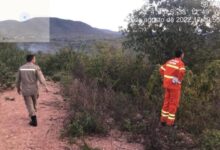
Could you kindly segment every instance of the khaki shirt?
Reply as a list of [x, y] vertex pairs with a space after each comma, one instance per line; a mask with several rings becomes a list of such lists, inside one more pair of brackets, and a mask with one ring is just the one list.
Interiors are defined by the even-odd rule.
[[17, 76], [16, 85], [19, 90], [20, 88], [23, 95], [24, 96], [28, 96], [35, 95], [39, 93], [38, 88], [38, 81], [46, 87], [46, 82], [43, 74], [39, 66], [32, 63], [27, 63], [25, 64], [19, 68], [18, 74]]

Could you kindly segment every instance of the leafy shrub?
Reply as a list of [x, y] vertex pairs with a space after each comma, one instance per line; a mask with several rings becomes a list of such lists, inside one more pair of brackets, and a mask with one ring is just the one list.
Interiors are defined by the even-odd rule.
[[15, 80], [15, 76], [12, 72], [4, 63], [0, 62], [0, 77], [1, 75], [0, 82], [0, 87], [5, 88], [13, 87], [12, 86]]
[[131, 127], [132, 132], [138, 132], [140, 133], [145, 126], [144, 124], [143, 126], [142, 120], [138, 125], [135, 121], [134, 117], [136, 114], [138, 109], [137, 106], [134, 106], [131, 97], [126, 95], [126, 94], [121, 93], [117, 93], [110, 88], [100, 88], [98, 85], [97, 81], [94, 80], [90, 81], [89, 80], [85, 81], [81, 81], [77, 79], [75, 79], [71, 84], [64, 89], [65, 93], [69, 100], [70, 106], [70, 114], [67, 122], [74, 122], [77, 124], [74, 124], [74, 128], [78, 125], [76, 115], [74, 114], [78, 114], [87, 113], [93, 115], [103, 127], [104, 125], [106, 130], [107, 130], [113, 126], [118, 126], [123, 129], [124, 124], [125, 123], [121, 121], [127, 119], [132, 118], [132, 129]]
[[216, 130], [212, 129], [214, 130], [205, 130], [202, 135], [201, 139], [200, 143], [201, 141], [201, 148], [204, 150], [219, 150], [220, 148], [220, 130]]
[[83, 150], [100, 150], [97, 148], [92, 148], [86, 143], [85, 142], [83, 146], [80, 146], [80, 149]]
[[150, 67], [146, 62], [145, 58], [136, 59], [135, 57], [124, 52], [119, 50], [117, 51], [113, 51], [103, 50], [98, 54], [90, 58], [86, 64], [85, 65], [85, 72], [88, 77], [97, 79], [99, 84], [100, 85], [104, 87], [110, 86], [116, 91], [128, 93], [132, 93], [132, 87], [135, 86], [145, 86], [149, 77]]
[[1, 62], [5, 64], [12, 72], [17, 72], [18, 69], [20, 65], [23, 65], [21, 64], [25, 63], [25, 57], [28, 52], [27, 51], [23, 51], [18, 49], [15, 44], [7, 43], [0, 43], [0, 58]]
[[[91, 115], [95, 120], [97, 126], [104, 127], [104, 132], [112, 128], [118, 128], [124, 131], [128, 131], [134, 134], [146, 135], [146, 145], [151, 145], [152, 149], [159, 149], [164, 148], [164, 145], [171, 148], [183, 148], [184, 143], [181, 144], [181, 139], [176, 139], [179, 133], [165, 132], [158, 132], [158, 128], [161, 108], [163, 99], [163, 94], [162, 81], [159, 72], [160, 65], [155, 65], [148, 63], [146, 58], [142, 56], [137, 57], [122, 51], [113, 51], [103, 50], [95, 55], [87, 56], [68, 51], [62, 52], [61, 56], [66, 56], [71, 53], [73, 53], [71, 58], [63, 64], [59, 60], [56, 62], [62, 69], [60, 70], [53, 67], [56, 73], [63, 84], [63, 92], [69, 101], [70, 105], [70, 114], [67, 120], [66, 129], [72, 129], [70, 133], [74, 136], [79, 136], [91, 134], [90, 130], [85, 130], [84, 123], [78, 116], [82, 116], [86, 119], [85, 113]], [[203, 67], [202, 72], [193, 72], [188, 69], [183, 82], [181, 100], [176, 122], [179, 126], [180, 130], [194, 135], [199, 136], [203, 130], [207, 129], [218, 128], [219, 123], [220, 112], [218, 108], [220, 106], [219, 99], [219, 72], [220, 68], [219, 59], [208, 63]], [[59, 53], [51, 60], [56, 60], [60, 58]], [[163, 138], [168, 135], [172, 135], [171, 139]], [[135, 117], [140, 113], [141, 119]], [[191, 142], [191, 146], [195, 146], [195, 142]], [[175, 147], [175, 143], [179, 143], [179, 146]], [[89, 129], [94, 128], [90, 125]], [[188, 143], [187, 139], [183, 142]], [[92, 122], [93, 118], [89, 121]], [[98, 131], [92, 130], [98, 133]]]
[[7, 43], [0, 43], [0, 78], [1, 76], [0, 83], [0, 88], [7, 88], [12, 87], [15, 81], [15, 76], [18, 69], [20, 65], [24, 63], [25, 61], [25, 54], [27, 53], [26, 51], [22, 51], [17, 49], [15, 44]]
[[180, 107], [180, 110], [178, 116], [178, 123], [189, 132], [195, 134], [200, 134], [204, 129], [209, 128], [217, 128], [219, 127], [219, 123], [220, 111], [217, 107], [219, 107], [219, 99], [220, 95], [218, 91], [219, 91], [220, 85], [219, 87], [220, 80], [219, 82], [220, 75], [219, 77], [220, 71], [220, 61], [214, 61], [206, 65], [204, 68], [204, 71], [200, 74], [194, 74], [190, 71], [187, 72], [183, 85], [182, 96]]
[[91, 114], [84, 112], [85, 113], [80, 113], [71, 120], [72, 121], [68, 123], [64, 132], [65, 135], [71, 137], [77, 137], [89, 135], [94, 134], [106, 133], [106, 131], [102, 124], [96, 119], [96, 117], [91, 115]]

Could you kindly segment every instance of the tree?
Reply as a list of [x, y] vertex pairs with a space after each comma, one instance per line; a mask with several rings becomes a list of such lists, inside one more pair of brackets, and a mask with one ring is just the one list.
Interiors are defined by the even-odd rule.
[[5, 88], [9, 87], [13, 85], [15, 80], [15, 74], [17, 71], [20, 65], [24, 63], [25, 61], [25, 56], [27, 52], [28, 51], [22, 51], [18, 49], [17, 48], [16, 44], [8, 43], [0, 43], [0, 80], [0, 90], [2, 87]]
[[[123, 44], [125, 48], [132, 49], [143, 54], [147, 54], [150, 61], [154, 64], [159, 63], [163, 63], [168, 59], [172, 57], [174, 50], [179, 49], [183, 49], [187, 56], [185, 61], [191, 68], [195, 64], [202, 63], [208, 60], [213, 59], [214, 53], [216, 49], [213, 50], [220, 38], [219, 34], [220, 28], [220, 9], [210, 3], [204, 3], [209, 1], [199, 0], [150, 0], [140, 9], [135, 11], [129, 15], [128, 20], [128, 25], [126, 29], [121, 29], [126, 38]], [[210, 37], [215, 34], [215, 38], [211, 39], [215, 41], [212, 41], [206, 39]]]
[[18, 70], [19, 66], [25, 62], [25, 57], [28, 52], [29, 51], [23, 51], [18, 49], [16, 44], [14, 43], [0, 43], [0, 58], [1, 62], [5, 64], [11, 71], [16, 72]]

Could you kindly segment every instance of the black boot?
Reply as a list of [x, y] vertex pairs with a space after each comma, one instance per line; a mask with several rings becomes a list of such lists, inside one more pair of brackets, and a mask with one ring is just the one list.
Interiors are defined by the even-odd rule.
[[31, 126], [35, 126], [36, 128], [37, 124], [37, 117], [36, 116], [32, 116], [31, 118], [31, 122], [29, 123]]
[[178, 129], [178, 126], [175, 124], [174, 124], [171, 126], [175, 129]]
[[161, 126], [164, 127], [166, 126], [166, 122], [161, 122]]

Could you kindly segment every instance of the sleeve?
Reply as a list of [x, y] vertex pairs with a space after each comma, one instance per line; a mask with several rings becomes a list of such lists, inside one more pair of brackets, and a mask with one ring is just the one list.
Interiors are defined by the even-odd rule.
[[40, 83], [46, 87], [46, 81], [44, 76], [39, 66], [38, 65], [36, 70], [37, 74], [37, 78], [40, 82]]
[[186, 70], [184, 63], [181, 63], [179, 70], [179, 75], [178, 79], [182, 82], [183, 79], [185, 74]]
[[16, 86], [18, 90], [20, 90], [21, 80], [21, 74], [19, 70], [16, 77]]
[[159, 70], [162, 77], [163, 75], [164, 77], [164, 73], [166, 70], [166, 64], [165, 64], [161, 66]]

